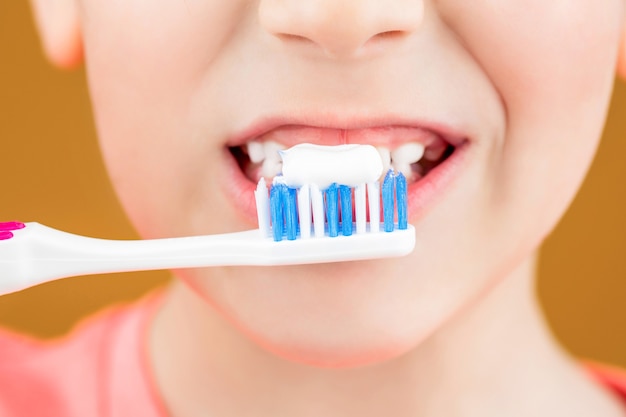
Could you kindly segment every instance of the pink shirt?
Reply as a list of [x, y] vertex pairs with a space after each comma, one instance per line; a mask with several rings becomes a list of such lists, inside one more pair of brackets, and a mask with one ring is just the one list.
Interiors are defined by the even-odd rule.
[[[161, 298], [157, 295], [150, 296], [134, 305], [109, 309], [85, 321], [67, 337], [52, 342], [38, 341], [22, 336], [0, 331], [0, 416], [91, 417], [166, 417], [168, 413], [158, 394], [149, 369], [146, 341], [147, 324], [158, 306]], [[587, 369], [603, 385], [614, 392], [626, 402], [626, 372], [599, 364], [588, 364]]]
[[166, 417], [168, 413], [159, 398], [148, 367], [146, 336], [148, 321], [158, 305], [160, 298], [153, 295], [131, 306], [108, 309], [88, 319], [65, 338], [51, 342], [34, 340], [26, 337], [0, 331], [0, 416], [91, 417], [116, 417], [120, 416], [147, 417]]

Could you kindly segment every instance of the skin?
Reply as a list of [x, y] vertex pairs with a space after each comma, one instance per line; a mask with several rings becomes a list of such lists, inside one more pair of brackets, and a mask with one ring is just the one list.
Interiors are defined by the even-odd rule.
[[164, 403], [174, 416], [219, 415], [382, 415], [411, 416], [624, 415], [610, 395], [598, 388], [558, 346], [545, 329], [533, 295], [534, 261], [538, 246], [566, 209], [583, 179], [599, 141], [615, 72], [626, 76], [625, 5], [623, 0], [494, 1], [324, 0], [231, 0], [142, 1], [32, 0], [45, 51], [57, 66], [73, 67], [85, 57], [103, 155], [118, 194], [137, 230], [146, 238], [227, 232], [255, 227], [239, 207], [251, 196], [233, 200], [221, 179], [227, 169], [225, 143], [263, 113], [313, 114], [313, 122], [322, 123], [318, 108], [340, 121], [379, 114], [439, 118], [461, 130], [468, 139], [467, 157], [459, 176], [425, 214], [412, 217], [420, 246], [411, 256], [396, 260], [281, 268], [220, 268], [179, 271], [149, 333], [152, 369]]

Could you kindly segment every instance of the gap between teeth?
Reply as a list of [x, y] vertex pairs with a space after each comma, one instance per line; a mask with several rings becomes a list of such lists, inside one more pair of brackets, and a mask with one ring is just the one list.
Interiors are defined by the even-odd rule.
[[[378, 145], [377, 149], [383, 162], [383, 177], [389, 169], [393, 169], [398, 172], [402, 173], [408, 180], [415, 180], [421, 173], [417, 171], [415, 164], [423, 158], [431, 160], [435, 160], [439, 158], [445, 149], [445, 145], [442, 149], [427, 149], [423, 144], [415, 142], [408, 142], [392, 150]], [[281, 173], [282, 169], [282, 163], [279, 151], [287, 148], [286, 146], [274, 141], [250, 141], [245, 145], [248, 156], [252, 163], [260, 165], [260, 176], [267, 178], [272, 178]]]

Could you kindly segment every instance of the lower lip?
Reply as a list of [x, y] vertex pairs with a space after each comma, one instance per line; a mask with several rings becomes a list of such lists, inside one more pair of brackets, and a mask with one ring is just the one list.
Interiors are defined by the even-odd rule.
[[[425, 177], [410, 185], [408, 189], [408, 214], [410, 222], [415, 222], [422, 218], [451, 187], [455, 179], [459, 177], [465, 164], [470, 146], [467, 140], [455, 148], [454, 152], [444, 161], [431, 170]], [[226, 168], [222, 183], [223, 191], [232, 202], [235, 212], [239, 213], [247, 226], [257, 227], [256, 205], [254, 195], [256, 184], [252, 182], [243, 174], [236, 161], [228, 149], [224, 148]]]

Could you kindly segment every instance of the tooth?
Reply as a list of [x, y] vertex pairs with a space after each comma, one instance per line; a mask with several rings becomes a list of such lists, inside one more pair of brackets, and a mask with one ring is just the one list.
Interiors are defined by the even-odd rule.
[[265, 158], [265, 153], [264, 144], [260, 142], [256, 141], [252, 141], [247, 143], [247, 150], [249, 158], [252, 163], [258, 163], [262, 162]]
[[388, 148], [380, 146], [376, 147], [380, 155], [383, 165], [382, 176], [386, 175], [386, 174], [390, 167], [391, 163], [391, 154]]
[[402, 145], [392, 151], [391, 152], [391, 158], [394, 163], [398, 162], [410, 164], [418, 162], [424, 154], [425, 148], [423, 144], [415, 142], [411, 142]]
[[420, 179], [424, 176], [424, 168], [422, 165], [418, 164], [413, 164], [412, 166], [411, 164], [412, 173], [414, 181], [416, 181]]
[[268, 178], [272, 178], [276, 176], [281, 173], [282, 169], [282, 163], [280, 159], [275, 160], [270, 158], [266, 158], [262, 164], [260, 173], [262, 177]]
[[441, 141], [438, 141], [427, 147], [424, 154], [424, 158], [430, 161], [435, 161], [439, 159], [443, 154], [447, 146], [445, 142]]
[[412, 178], [412, 174], [411, 165], [406, 163], [404, 163], [392, 162], [392, 167], [396, 172], [401, 173], [403, 174], [405, 178], [410, 179]]
[[[279, 152], [287, 147], [274, 141], [267, 141], [262, 143], [258, 142], [262, 147], [263, 156], [259, 162], [262, 162], [260, 172], [260, 176], [267, 178], [273, 178], [282, 172], [282, 161]], [[252, 161], [252, 156], [250, 156], [250, 157]]]
[[431, 133], [422, 138], [421, 143], [423, 143], [426, 148], [427, 148], [437, 141], [442, 141], [442, 139], [437, 135], [433, 133]]
[[282, 161], [278, 152], [287, 148], [283, 145], [277, 142], [271, 141], [265, 141], [263, 145], [265, 157], [266, 159], [270, 159], [276, 161]]
[[411, 142], [402, 145], [391, 152], [392, 165], [395, 170], [402, 173], [408, 180], [411, 180], [413, 176], [413, 171], [411, 165], [416, 163], [424, 156], [425, 148], [423, 144], [415, 142]]

